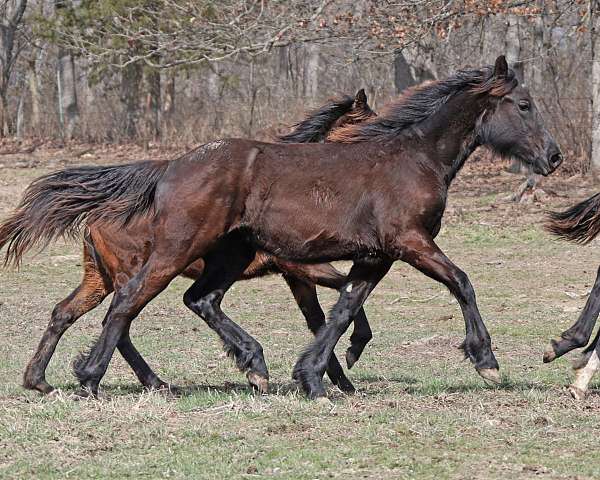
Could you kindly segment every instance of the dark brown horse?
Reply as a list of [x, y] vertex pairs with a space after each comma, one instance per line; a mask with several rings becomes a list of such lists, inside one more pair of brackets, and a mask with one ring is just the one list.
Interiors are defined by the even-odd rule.
[[[191, 263], [201, 257], [205, 264], [203, 273], [183, 296], [187, 306], [212, 325], [228, 325], [231, 321], [220, 308], [222, 297], [255, 258], [257, 248], [294, 262], [313, 263], [352, 259], [354, 263], [327, 324], [320, 329], [313, 344], [301, 355], [294, 373], [311, 399], [325, 395], [322, 379], [334, 347], [370, 293], [396, 260], [404, 261], [447, 286], [462, 307], [467, 333], [462, 348], [482, 377], [498, 382], [498, 365], [491, 348], [491, 340], [477, 308], [474, 291], [466, 274], [453, 264], [433, 242], [440, 229], [450, 183], [477, 145], [487, 145], [499, 154], [517, 157], [544, 176], [552, 172], [563, 160], [557, 145], [547, 130], [526, 88], [519, 85], [503, 56], [498, 58], [494, 68], [459, 71], [449, 78], [411, 90], [375, 119], [338, 130], [334, 139], [345, 143], [305, 144], [272, 144], [232, 138], [204, 145], [174, 161], [116, 167], [99, 179], [96, 175], [100, 167], [59, 172], [36, 181], [28, 189], [18, 210], [0, 227], [0, 245], [8, 244], [7, 260], [16, 261], [37, 242], [51, 241], [58, 234], [73, 232], [82, 221], [121, 224], [134, 223], [147, 216], [153, 235], [137, 262], [141, 269], [114, 294], [101, 334], [88, 354], [79, 356], [73, 368], [83, 390], [95, 394], [114, 351], [139, 311]], [[236, 344], [235, 357], [251, 351], [241, 338], [231, 338]]]
[[[62, 335], [77, 319], [100, 304], [113, 290], [117, 290], [139, 271], [138, 259], [144, 256], [145, 243], [153, 238], [148, 218], [141, 217], [124, 229], [100, 222], [88, 223], [83, 242], [84, 271], [81, 283], [68, 297], [56, 305], [50, 322], [23, 376], [23, 386], [49, 394], [54, 388], [45, 380], [45, 370]], [[242, 274], [240, 279], [249, 279], [276, 273], [282, 273], [306, 319], [309, 328], [314, 334], [325, 323], [325, 316], [318, 302], [315, 285], [338, 289], [345, 283], [345, 275], [338, 271], [329, 264], [308, 265], [285, 261], [265, 252], [257, 252], [253, 261]], [[344, 96], [331, 100], [321, 107], [309, 113], [303, 121], [296, 124], [290, 133], [279, 137], [279, 141], [286, 143], [323, 142], [337, 128], [358, 123], [375, 116], [368, 104], [365, 92], [361, 88], [354, 97]], [[155, 374], [134, 346], [127, 331], [118, 344], [118, 349], [136, 374], [142, 384], [148, 388], [168, 388], [167, 384]], [[235, 355], [238, 366], [244, 371], [250, 367], [245, 363], [255, 357], [259, 359], [253, 361], [264, 364], [261, 345], [236, 325], [230, 324], [231, 332], [223, 332], [224, 328], [219, 325], [213, 326], [223, 338], [226, 349], [238, 348], [227, 339], [232, 334], [246, 339], [254, 355], [244, 357], [240, 351]], [[372, 335], [366, 316], [362, 310], [357, 314], [355, 328], [346, 357], [349, 368], [357, 361]], [[346, 377], [337, 359], [333, 355], [326, 370], [332, 381], [344, 391], [354, 391], [354, 387]], [[247, 371], [249, 382], [264, 392], [267, 390], [267, 373], [265, 364], [260, 376], [251, 368]], [[199, 259], [185, 269], [182, 275], [194, 279], [200, 276], [204, 268], [203, 260]]]
[[[600, 234], [600, 192], [563, 212], [554, 212], [550, 214], [546, 227], [551, 233], [569, 241], [586, 245]], [[561, 334], [559, 338], [551, 340], [550, 344], [544, 353], [543, 359], [545, 363], [550, 362], [574, 349], [586, 346], [590, 339], [600, 311], [600, 267], [597, 273], [594, 285], [582, 312], [575, 323]], [[577, 399], [583, 399], [593, 374], [600, 368], [600, 331], [583, 352], [580, 359], [574, 365], [576, 376], [575, 381], [568, 387], [572, 396]]]

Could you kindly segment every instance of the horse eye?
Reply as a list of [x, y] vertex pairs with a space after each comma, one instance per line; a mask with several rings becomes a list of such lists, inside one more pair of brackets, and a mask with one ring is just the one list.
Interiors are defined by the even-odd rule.
[[529, 101], [525, 100], [521, 100], [518, 105], [518, 106], [521, 111], [527, 111], [530, 109], [530, 105]]

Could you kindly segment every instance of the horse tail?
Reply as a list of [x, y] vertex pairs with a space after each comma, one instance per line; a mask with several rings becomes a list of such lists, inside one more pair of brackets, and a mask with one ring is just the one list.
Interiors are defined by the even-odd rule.
[[344, 115], [351, 111], [355, 100], [352, 96], [344, 95], [343, 97], [331, 100], [321, 107], [308, 113], [305, 120], [293, 125], [293, 131], [288, 134], [277, 136], [277, 141], [281, 143], [317, 143], [325, 139], [335, 122]]
[[78, 235], [83, 223], [96, 221], [119, 222], [124, 225], [135, 216], [147, 214], [153, 208], [156, 186], [166, 170], [168, 162], [148, 161], [115, 166], [87, 166], [64, 169], [38, 178], [28, 186], [19, 205], [10, 217], [0, 224], [0, 249], [7, 246], [4, 264], [19, 265], [24, 254], [36, 245], [40, 245], [40, 251], [59, 237], [74, 237]]
[[582, 244], [587, 244], [597, 236], [600, 231], [600, 193], [595, 195], [577, 204], [562, 212], [550, 212], [549, 217], [545, 224], [545, 229], [555, 235], [567, 240]]

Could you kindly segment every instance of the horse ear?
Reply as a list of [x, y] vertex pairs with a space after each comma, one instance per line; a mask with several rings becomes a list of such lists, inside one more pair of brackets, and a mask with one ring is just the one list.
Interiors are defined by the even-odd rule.
[[363, 106], [367, 105], [367, 97], [365, 92], [364, 89], [361, 89], [356, 93], [355, 98], [355, 105], [358, 106]]
[[508, 65], [506, 59], [504, 55], [499, 55], [501, 56], [498, 56], [495, 62], [494, 71], [494, 76], [497, 77], [506, 77], [508, 73]]

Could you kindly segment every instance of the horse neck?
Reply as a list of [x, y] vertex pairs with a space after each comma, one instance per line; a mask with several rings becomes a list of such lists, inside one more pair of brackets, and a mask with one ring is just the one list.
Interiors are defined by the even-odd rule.
[[480, 120], [485, 110], [488, 106], [484, 99], [472, 96], [466, 93], [461, 93], [449, 100], [435, 117], [431, 119], [427, 134], [424, 135], [424, 141], [430, 141], [436, 151], [436, 159], [440, 164], [440, 170], [444, 177], [445, 182], [448, 187], [468, 158], [479, 145], [478, 132]]

